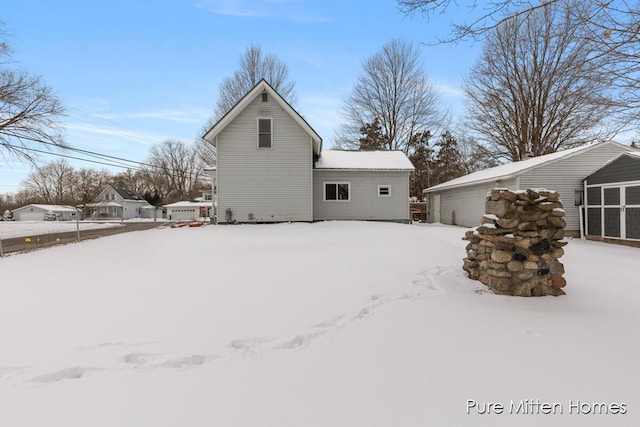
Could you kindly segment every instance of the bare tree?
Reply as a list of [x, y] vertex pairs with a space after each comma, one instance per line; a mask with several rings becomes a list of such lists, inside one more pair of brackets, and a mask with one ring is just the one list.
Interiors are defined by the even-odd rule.
[[265, 55], [259, 45], [251, 45], [240, 58], [237, 69], [232, 76], [224, 79], [218, 89], [218, 98], [214, 114], [209, 120], [203, 131], [206, 131], [228, 112], [236, 103], [260, 81], [264, 79], [285, 99], [292, 105], [296, 103], [295, 84], [289, 78], [288, 67], [273, 54]]
[[481, 57], [470, 73], [465, 89], [468, 100], [469, 125], [485, 148], [496, 157], [515, 161], [523, 159], [528, 155], [538, 156], [611, 136], [604, 133], [607, 116], [612, 112], [612, 102], [608, 96], [608, 85], [600, 76], [601, 65], [591, 45], [575, 35], [577, 28], [571, 24], [567, 8], [551, 5], [524, 16], [519, 16], [502, 23], [487, 36]]
[[640, 119], [640, 99], [637, 95], [640, 85], [640, 3], [636, 1], [618, 0], [596, 1], [570, 0], [494, 0], [490, 2], [480, 2], [474, 0], [397, 0], [400, 10], [407, 14], [419, 13], [431, 19], [456, 8], [465, 8], [473, 17], [470, 22], [452, 22], [450, 35], [437, 40], [436, 43], [458, 42], [465, 39], [480, 40], [492, 32], [497, 27], [512, 20], [522, 20], [541, 9], [551, 6], [567, 6], [568, 15], [564, 19], [575, 27], [572, 32], [578, 43], [591, 45], [590, 50], [595, 53], [592, 57], [600, 62], [602, 76], [616, 90], [616, 104], [624, 114], [618, 116], [623, 124]]
[[33, 160], [35, 155], [29, 149], [36, 145], [46, 145], [63, 146], [62, 126], [59, 120], [64, 113], [63, 107], [50, 88], [43, 83], [39, 77], [31, 76], [25, 71], [10, 69], [11, 49], [5, 40], [2, 21], [0, 21], [0, 153], [12, 155], [22, 159]]
[[346, 99], [343, 109], [345, 123], [341, 125], [337, 139], [338, 146], [358, 149], [361, 130], [377, 120], [385, 137], [385, 149], [409, 151], [409, 140], [415, 133], [443, 126], [446, 116], [440, 109], [440, 95], [436, 88], [429, 83], [423, 70], [418, 49], [411, 43], [395, 39], [384, 45], [380, 51], [362, 63], [363, 71], [355, 85], [350, 96]]
[[150, 152], [150, 157], [147, 163], [153, 166], [156, 171], [150, 171], [150, 175], [159, 172], [165, 177], [168, 185], [167, 192], [164, 194], [159, 191], [156, 193], [164, 196], [171, 201], [183, 200], [191, 196], [195, 195], [195, 191], [202, 187], [202, 165], [196, 150], [181, 141], [171, 139], [164, 141], [161, 145], [152, 146]]
[[21, 182], [21, 186], [26, 188], [42, 202], [49, 204], [71, 204], [74, 202], [72, 193], [74, 169], [65, 159], [60, 159], [46, 164], [42, 166], [35, 166], [24, 181]]

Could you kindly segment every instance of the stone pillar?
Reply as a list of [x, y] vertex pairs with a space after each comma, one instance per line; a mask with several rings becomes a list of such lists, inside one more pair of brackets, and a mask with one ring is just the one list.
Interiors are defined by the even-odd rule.
[[564, 218], [565, 214], [557, 192], [541, 189], [511, 191], [507, 189], [494, 189], [488, 192], [484, 215], [479, 226], [466, 232], [463, 240], [470, 241], [466, 248], [467, 255], [464, 259], [463, 269], [467, 272], [470, 278], [480, 281], [498, 294], [521, 296], [563, 295], [566, 282], [563, 276], [565, 267], [558, 260], [564, 253], [563, 247], [568, 243], [563, 240], [566, 223]]

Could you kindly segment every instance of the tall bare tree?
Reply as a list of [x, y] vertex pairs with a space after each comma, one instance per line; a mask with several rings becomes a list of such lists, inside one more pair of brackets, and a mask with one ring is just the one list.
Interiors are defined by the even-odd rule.
[[549, 6], [565, 6], [569, 13], [564, 19], [576, 27], [572, 32], [581, 44], [591, 44], [590, 49], [597, 53], [592, 57], [600, 61], [603, 79], [607, 79], [612, 87], [618, 89], [616, 93], [616, 103], [620, 108], [618, 117], [623, 124], [640, 120], [640, 97], [636, 96], [640, 88], [640, 5], [638, 1], [617, 0], [595, 1], [573, 0], [494, 0], [490, 2], [480, 2], [473, 0], [397, 0], [400, 10], [408, 14], [420, 13], [428, 18], [438, 18], [443, 14], [458, 8], [464, 8], [472, 17], [469, 22], [453, 22], [450, 33], [436, 41], [436, 43], [458, 42], [464, 39], [481, 40], [499, 26], [512, 20], [521, 20], [534, 13]]
[[160, 145], [152, 146], [150, 150], [150, 157], [147, 163], [153, 166], [154, 171], [150, 171], [150, 175], [160, 172], [166, 178], [168, 186], [167, 190], [167, 194], [162, 194], [160, 191], [156, 192], [164, 197], [165, 201], [172, 201], [183, 200], [194, 195], [203, 185], [202, 165], [198, 155], [197, 150], [178, 140], [169, 139], [165, 141]]
[[422, 67], [419, 51], [412, 43], [397, 39], [393, 39], [382, 47], [380, 51], [362, 63], [363, 70], [343, 107], [343, 114], [345, 121], [341, 126], [337, 138], [338, 145], [347, 148], [358, 149], [361, 130], [377, 120], [385, 137], [385, 149], [408, 151], [410, 138], [418, 132], [446, 126], [445, 121], [446, 116], [440, 108], [440, 95], [437, 89], [429, 83]]
[[264, 54], [260, 46], [256, 44], [247, 48], [240, 58], [237, 68], [232, 77], [228, 77], [223, 80], [218, 89], [218, 98], [215, 110], [204, 130], [208, 130], [213, 125], [223, 116], [251, 89], [262, 79], [266, 80], [278, 93], [292, 105], [296, 103], [295, 84], [290, 80], [288, 66], [273, 54]]
[[21, 182], [21, 186], [26, 188], [42, 202], [49, 204], [73, 204], [74, 200], [72, 192], [74, 177], [74, 168], [64, 159], [60, 159], [46, 164], [42, 166], [35, 166], [24, 181]]
[[23, 159], [34, 160], [34, 154], [29, 149], [34, 146], [51, 145], [63, 146], [63, 129], [60, 120], [64, 114], [64, 110], [60, 102], [51, 89], [43, 83], [39, 77], [30, 75], [25, 71], [10, 68], [12, 51], [7, 43], [3, 29], [4, 24], [0, 20], [0, 154], [4, 155], [9, 154]]
[[557, 5], [550, 5], [523, 16], [518, 16], [502, 23], [487, 36], [481, 57], [471, 71], [465, 89], [468, 101], [469, 126], [490, 153], [496, 157], [515, 161], [523, 159], [528, 155], [538, 156], [611, 136], [604, 133], [607, 117], [611, 114], [613, 103], [608, 94], [608, 83], [601, 78], [601, 63], [591, 44], [576, 36], [577, 29], [571, 22], [568, 9]]

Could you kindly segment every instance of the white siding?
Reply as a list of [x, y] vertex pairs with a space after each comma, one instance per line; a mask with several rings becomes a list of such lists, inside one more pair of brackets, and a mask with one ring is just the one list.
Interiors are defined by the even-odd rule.
[[[579, 230], [579, 207], [575, 207], [575, 191], [583, 189], [582, 180], [600, 168], [608, 161], [622, 152], [628, 151], [627, 147], [612, 143], [605, 143], [564, 158], [541, 165], [533, 169], [521, 172], [518, 177], [495, 182], [474, 185], [470, 184], [452, 189], [445, 189], [438, 192], [430, 193], [432, 200], [434, 194], [441, 194], [441, 223], [452, 224], [452, 214], [455, 210], [455, 221], [457, 225], [470, 227], [478, 225], [483, 214], [487, 191], [497, 187], [515, 190], [522, 190], [530, 188], [544, 188], [559, 192], [562, 201], [566, 212], [567, 230], [575, 232]], [[429, 212], [428, 220], [433, 222], [433, 212]]]
[[[512, 179], [497, 183], [485, 183], [471, 186], [467, 186], [440, 192], [441, 196], [440, 205], [440, 222], [444, 224], [456, 225], [468, 227], [473, 227], [479, 225], [483, 214], [485, 213], [485, 205], [487, 192], [493, 188], [497, 187], [514, 189], [516, 185], [516, 179]], [[428, 212], [431, 216], [430, 221], [433, 221], [432, 212]], [[455, 224], [453, 222], [455, 211]]]
[[17, 221], [40, 221], [44, 220], [44, 216], [47, 211], [39, 208], [33, 207], [26, 207], [28, 208], [18, 211], [14, 211], [14, 219]]
[[604, 144], [570, 157], [561, 159], [527, 172], [520, 176], [520, 189], [535, 188], [543, 188], [558, 191], [566, 212], [567, 231], [579, 231], [579, 207], [575, 206], [575, 190], [583, 190], [583, 179], [600, 168], [608, 161], [619, 154], [628, 150], [615, 144]]
[[[312, 145], [310, 135], [269, 96], [269, 102], [263, 103], [259, 94], [218, 136], [218, 222], [225, 222], [227, 208], [231, 210], [235, 221], [242, 222], [252, 221], [263, 222], [298, 221], [312, 221]], [[273, 149], [257, 149], [257, 117], [272, 118]]]
[[[409, 218], [409, 172], [395, 171], [346, 171], [313, 169], [313, 198], [314, 220], [382, 220], [408, 222]], [[324, 201], [324, 182], [350, 182], [350, 201]], [[378, 189], [379, 185], [388, 185], [391, 189], [391, 197], [378, 197]]]

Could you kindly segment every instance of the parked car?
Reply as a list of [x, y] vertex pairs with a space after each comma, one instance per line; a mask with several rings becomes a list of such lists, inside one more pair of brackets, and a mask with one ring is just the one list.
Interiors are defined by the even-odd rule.
[[56, 214], [52, 211], [47, 211], [44, 216], [44, 220], [47, 221], [56, 221], [57, 219], [57, 218]]

